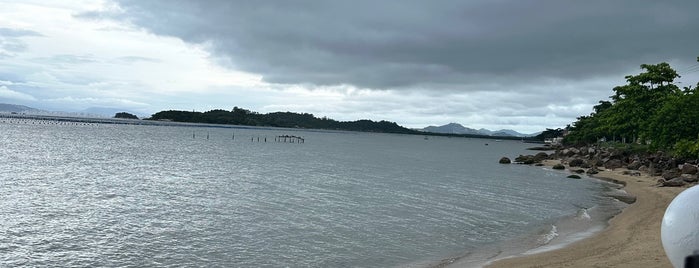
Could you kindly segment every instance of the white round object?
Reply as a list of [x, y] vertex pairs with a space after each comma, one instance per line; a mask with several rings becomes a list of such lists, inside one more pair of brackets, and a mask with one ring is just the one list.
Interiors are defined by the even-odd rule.
[[686, 257], [692, 255], [695, 251], [699, 251], [699, 186], [694, 186], [680, 193], [670, 204], [666, 210], [661, 226], [661, 236], [662, 244], [669, 259], [675, 268], [683, 268]]

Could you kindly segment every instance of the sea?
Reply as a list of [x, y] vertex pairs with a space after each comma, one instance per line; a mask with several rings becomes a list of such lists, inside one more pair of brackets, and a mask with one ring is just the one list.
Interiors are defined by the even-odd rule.
[[608, 195], [620, 191], [619, 186], [584, 176], [580, 179], [565, 178], [570, 173], [543, 167], [498, 163], [499, 158], [536, 153], [525, 149], [532, 146], [522, 141], [276, 128], [228, 127], [198, 125], [164, 126], [88, 123], [0, 118], [0, 267], [444, 267], [479, 267], [496, 259], [554, 249], [602, 230], [610, 219], [626, 206]]

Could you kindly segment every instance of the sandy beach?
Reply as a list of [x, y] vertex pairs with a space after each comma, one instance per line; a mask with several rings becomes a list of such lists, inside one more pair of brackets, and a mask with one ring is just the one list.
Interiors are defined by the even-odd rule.
[[[663, 250], [660, 237], [660, 227], [665, 210], [674, 197], [687, 188], [656, 187], [657, 178], [645, 175], [637, 176], [622, 175], [626, 169], [604, 170], [594, 177], [614, 179], [626, 183], [624, 190], [637, 198], [636, 202], [625, 209], [621, 213], [610, 220], [610, 225], [604, 230], [586, 239], [579, 241], [560, 249], [536, 254], [511, 257], [494, 262], [486, 267], [672, 267]], [[559, 162], [551, 159], [544, 164], [551, 165]]]

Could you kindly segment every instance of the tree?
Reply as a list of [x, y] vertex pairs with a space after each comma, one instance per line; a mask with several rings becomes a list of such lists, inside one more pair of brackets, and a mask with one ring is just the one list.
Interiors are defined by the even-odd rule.
[[137, 116], [126, 112], [119, 112], [114, 115], [114, 118], [129, 119], [140, 119]]
[[[594, 112], [587, 116], [581, 116], [574, 124], [565, 142], [576, 143], [589, 143], [603, 137], [614, 140], [620, 139], [630, 141], [650, 139], [652, 118], [664, 107], [667, 101], [684, 93], [673, 83], [676, 78], [680, 77], [675, 70], [671, 68], [669, 64], [663, 62], [658, 64], [643, 64], [639, 67], [644, 71], [636, 75], [629, 75], [625, 77], [628, 84], [612, 88], [615, 94], [610, 97], [612, 101], [599, 101], [598, 105], [594, 106]], [[691, 89], [685, 89], [686, 93]]]

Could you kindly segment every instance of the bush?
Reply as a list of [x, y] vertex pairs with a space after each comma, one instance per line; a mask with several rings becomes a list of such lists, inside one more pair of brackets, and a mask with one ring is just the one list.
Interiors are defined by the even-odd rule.
[[676, 143], [674, 147], [676, 155], [682, 157], [691, 158], [695, 158], [699, 159], [699, 139], [693, 141], [684, 139]]

